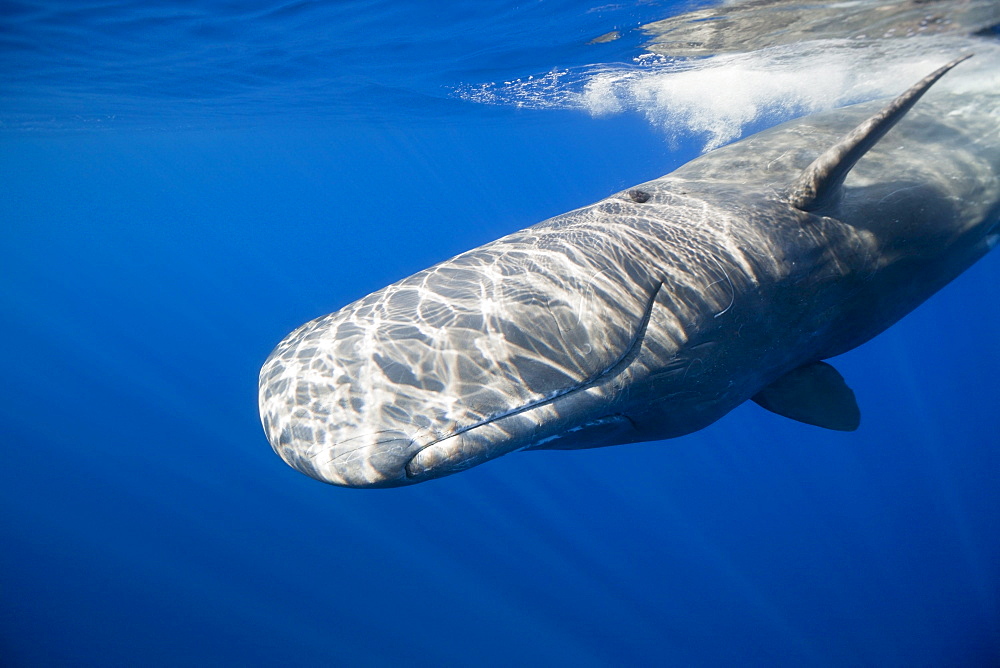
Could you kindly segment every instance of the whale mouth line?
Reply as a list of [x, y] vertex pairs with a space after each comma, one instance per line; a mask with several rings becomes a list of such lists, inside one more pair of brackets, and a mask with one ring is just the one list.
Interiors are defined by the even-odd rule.
[[412, 465], [417, 457], [427, 449], [454, 437], [505, 418], [517, 415], [551, 403], [562, 397], [585, 390], [598, 384], [607, 378], [617, 375], [630, 365], [639, 352], [646, 334], [656, 299], [663, 285], [661, 280], [656, 285], [647, 301], [638, 327], [624, 351], [606, 368], [579, 382], [556, 391], [548, 396], [527, 403], [521, 406], [498, 413], [466, 426], [458, 428], [419, 447], [407, 460], [403, 468], [407, 478], [414, 478], [426, 473], [426, 470], [414, 472]]

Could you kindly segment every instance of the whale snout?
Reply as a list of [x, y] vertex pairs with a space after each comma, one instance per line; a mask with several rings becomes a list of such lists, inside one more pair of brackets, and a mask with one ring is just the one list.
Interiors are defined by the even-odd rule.
[[[479, 424], [471, 428], [458, 428], [442, 421], [427, 428], [407, 423], [397, 403], [390, 400], [366, 413], [369, 419], [356, 428], [356, 413], [334, 407], [299, 402], [296, 398], [316, 391], [283, 392], [279, 382], [277, 391], [261, 392], [260, 405], [263, 426], [273, 450], [293, 468], [320, 481], [335, 485], [358, 488], [378, 488], [402, 486], [448, 475], [474, 466], [524, 445], [517, 436], [529, 434], [533, 426], [522, 415]], [[389, 413], [393, 417], [380, 423], [367, 413]]]
[[266, 414], [262, 409], [262, 416], [266, 434], [275, 452], [291, 467], [320, 481], [339, 486], [366, 488], [390, 487], [409, 484], [406, 468], [415, 451], [414, 441], [406, 433], [389, 430], [363, 434], [351, 434], [332, 426], [316, 425], [315, 417], [304, 413], [285, 417]]
[[482, 421], [457, 395], [440, 391], [429, 391], [392, 380], [373, 362], [378, 356], [325, 355], [310, 344], [307, 334], [298, 333], [278, 346], [262, 367], [259, 391], [259, 408], [264, 431], [274, 451], [291, 467], [322, 482], [345, 487], [370, 488], [403, 486], [453, 473], [489, 459], [480, 452], [496, 449], [497, 444], [465, 432], [458, 419], [472, 425]]
[[[544, 252], [527, 258], [517, 237], [433, 267], [298, 328], [280, 342], [260, 370], [259, 403], [261, 418], [271, 446], [292, 467], [324, 482], [353, 487], [399, 486], [448, 475], [555, 436], [555, 430], [573, 428], [591, 418], [589, 400], [585, 411], [559, 409], [591, 395], [600, 404], [598, 385], [627, 366], [637, 355], [660, 285], [618, 281], [596, 269], [606, 249], [597, 241], [582, 254], [554, 239]], [[556, 228], [525, 233], [555, 235]]]

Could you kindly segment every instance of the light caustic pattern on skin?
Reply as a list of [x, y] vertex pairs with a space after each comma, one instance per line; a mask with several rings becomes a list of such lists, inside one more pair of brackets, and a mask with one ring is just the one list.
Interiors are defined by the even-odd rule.
[[[388, 465], [427, 445], [595, 381], [621, 361], [634, 344], [660, 284], [667, 280], [677, 294], [706, 292], [715, 296], [718, 311], [732, 303], [731, 289], [721, 265], [703, 279], [663, 267], [696, 266], [694, 247], [722, 243], [699, 238], [707, 231], [682, 230], [639, 217], [640, 207], [624, 195], [523, 230], [398, 282], [334, 313], [305, 324], [279, 345], [261, 370], [260, 402], [265, 428], [279, 455], [301, 471], [335, 482], [351, 461], [376, 468], [370, 474], [377, 478], [380, 458]], [[684, 334], [677, 329], [661, 337], [680, 339]]]

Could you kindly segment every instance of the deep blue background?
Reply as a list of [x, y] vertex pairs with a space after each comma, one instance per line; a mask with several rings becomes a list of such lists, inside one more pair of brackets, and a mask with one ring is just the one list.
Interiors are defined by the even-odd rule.
[[[403, 25], [416, 36], [392, 93], [392, 69], [357, 66], [372, 88], [333, 84], [321, 113], [272, 91], [237, 114], [238, 100], [212, 87], [227, 79], [225, 64], [201, 60], [213, 103], [199, 116], [198, 96], [116, 89], [108, 62], [131, 63], [126, 52], [106, 56], [124, 16], [134, 18], [140, 7], [122, 1], [111, 15], [21, 12], [23, 42], [65, 24], [95, 44], [76, 66], [92, 78], [81, 82], [7, 36], [2, 57], [23, 69], [5, 71], [10, 111], [0, 134], [0, 348], [3, 352], [0, 494], [0, 657], [6, 665], [513, 665], [746, 665], [984, 665], [1000, 663], [1000, 455], [996, 421], [1000, 364], [1000, 257], [991, 255], [890, 331], [835, 362], [855, 390], [865, 418], [853, 434], [824, 432], [745, 405], [705, 431], [673, 441], [587, 451], [519, 453], [455, 476], [409, 488], [363, 492], [325, 486], [290, 469], [271, 452], [257, 420], [256, 385], [259, 364], [289, 330], [403, 276], [498, 236], [667, 172], [694, 155], [693, 145], [671, 152], [662, 136], [631, 115], [596, 120], [582, 113], [488, 108], [449, 100], [437, 81], [419, 79], [419, 57], [451, 62], [454, 37], [492, 15], [504, 49], [483, 62], [510, 55], [510, 76], [545, 67], [555, 52], [572, 61], [581, 37], [661, 15], [605, 16], [570, 11], [569, 5], [488, 3], [465, 18], [422, 12], [420, 4], [347, 3], [356, 11], [317, 17], [308, 2], [261, 14], [261, 33], [288, 34], [289, 48], [303, 59], [320, 37], [286, 29], [281, 21], [355, 20], [337, 29], [356, 40], [339, 46], [345, 63], [363, 62], [373, 25]], [[167, 66], [147, 72], [146, 88], [194, 85]], [[338, 55], [273, 79], [318, 77]], [[224, 10], [184, 3], [220, 25], [229, 25]], [[153, 39], [134, 61], [152, 63], [162, 47]], [[119, 117], [95, 132], [93, 119], [114, 106]], [[55, 93], [60, 77], [76, 82], [72, 101]], [[468, 80], [490, 80], [475, 63], [463, 63]], [[211, 44], [217, 35], [203, 30], [184, 45]], [[545, 35], [544, 53], [516, 60]]]

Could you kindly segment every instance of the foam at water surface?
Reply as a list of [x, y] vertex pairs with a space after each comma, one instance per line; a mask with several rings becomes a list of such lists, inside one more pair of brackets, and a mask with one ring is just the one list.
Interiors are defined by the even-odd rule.
[[997, 89], [1000, 79], [1000, 43], [990, 39], [944, 36], [909, 40], [866, 41], [835, 39], [815, 40], [742, 53], [728, 53], [710, 57], [683, 59], [647, 53], [628, 64], [603, 64], [575, 70], [559, 70], [521, 80], [465, 86], [455, 92], [462, 99], [482, 103], [538, 108], [577, 108], [596, 116], [637, 111], [675, 139], [691, 133], [702, 137], [706, 151], [734, 140], [763, 124], [771, 125], [797, 116], [899, 93], [902, 88], [962, 53], [976, 53], [976, 57], [944, 81], [938, 89], [959, 92]]

